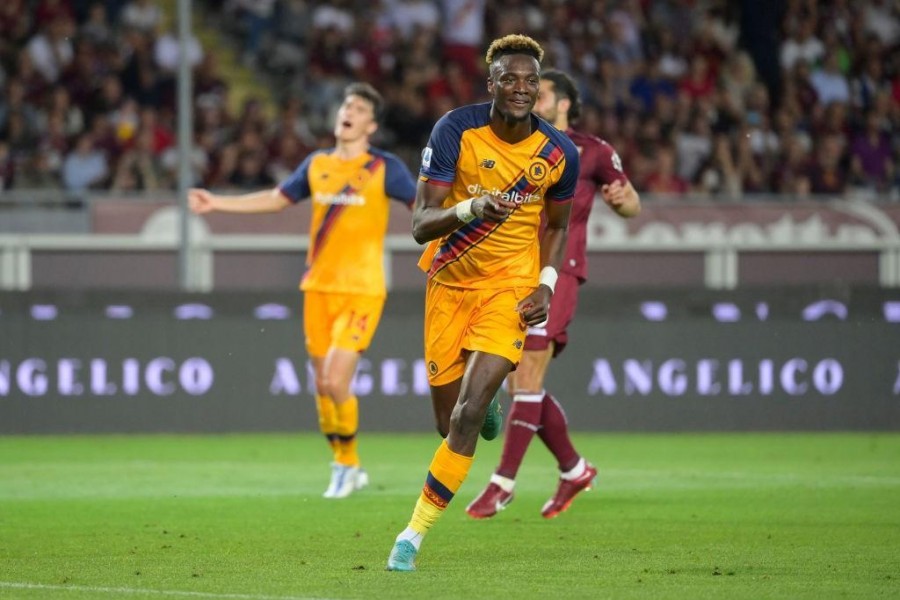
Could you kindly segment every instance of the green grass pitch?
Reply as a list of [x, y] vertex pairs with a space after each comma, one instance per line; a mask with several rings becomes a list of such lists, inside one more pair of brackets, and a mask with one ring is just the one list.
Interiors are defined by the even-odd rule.
[[359, 449], [372, 480], [371, 487], [343, 501], [320, 498], [328, 477], [326, 442], [317, 435], [0, 437], [0, 599], [198, 598], [257, 600], [281, 599], [420, 598], [654, 598], [900, 598], [900, 434], [711, 434], [697, 435], [577, 434], [576, 446], [601, 469], [597, 488], [578, 497], [570, 510], [554, 520], [542, 520], [538, 511], [556, 484], [555, 464], [537, 439], [520, 473], [516, 500], [494, 520], [474, 521], [465, 516], [464, 507], [480, 490], [497, 460], [502, 442], [481, 442], [472, 472], [446, 513], [422, 544], [416, 574], [384, 572], [385, 561], [395, 536], [406, 524], [439, 438], [434, 434], [362, 434]]

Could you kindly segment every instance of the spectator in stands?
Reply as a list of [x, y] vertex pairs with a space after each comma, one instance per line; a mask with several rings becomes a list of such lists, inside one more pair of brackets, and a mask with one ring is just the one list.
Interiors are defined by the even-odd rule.
[[688, 181], [694, 180], [701, 166], [711, 155], [713, 147], [710, 124], [704, 112], [696, 111], [691, 115], [688, 127], [674, 134], [674, 144], [676, 152], [676, 161], [678, 165], [678, 176]]
[[437, 5], [433, 0], [385, 0], [381, 2], [380, 17], [386, 26], [392, 29], [401, 41], [408, 41], [416, 34], [423, 32], [433, 37], [438, 34], [441, 14]]
[[219, 60], [214, 53], [205, 53], [194, 74], [193, 90], [195, 99], [198, 103], [214, 102], [224, 106], [228, 100], [229, 86], [220, 73]]
[[868, 0], [862, 3], [863, 20], [865, 31], [876, 35], [883, 44], [888, 47], [897, 45], [900, 40], [900, 15], [896, 3], [891, 3], [886, 0]]
[[46, 78], [36, 67], [31, 53], [27, 49], [22, 51], [18, 54], [15, 69], [15, 77], [22, 86], [23, 100], [33, 106], [38, 106], [42, 102], [44, 95], [50, 84]]
[[114, 42], [114, 33], [112, 27], [108, 21], [107, 12], [105, 4], [99, 1], [94, 1], [89, 8], [86, 22], [81, 25], [78, 32], [80, 36], [97, 46]]
[[677, 174], [677, 167], [676, 152], [670, 144], [660, 144], [656, 150], [653, 170], [646, 179], [644, 187], [649, 193], [663, 195], [684, 195], [689, 189], [688, 182]]
[[303, 71], [307, 60], [307, 49], [308, 33], [312, 28], [312, 20], [310, 3], [305, 0], [282, 0], [275, 5], [275, 14], [270, 31], [273, 43], [266, 45], [265, 55], [259, 62], [275, 73], [295, 73]]
[[736, 165], [728, 136], [723, 133], [718, 133], [714, 138], [712, 154], [705, 161], [698, 170], [693, 189], [696, 194], [708, 198], [713, 196], [734, 199], [740, 198], [742, 193], [742, 182]]
[[851, 102], [854, 108], [864, 113], [869, 111], [874, 104], [876, 96], [881, 92], [891, 92], [891, 82], [886, 76], [883, 59], [878, 54], [866, 60], [862, 66], [862, 72], [852, 79], [850, 86]]
[[25, 44], [32, 30], [33, 22], [33, 15], [25, 7], [26, 0], [4, 0], [0, 5], [0, 58], [4, 62], [8, 62]]
[[810, 184], [808, 175], [810, 158], [809, 153], [810, 144], [808, 139], [799, 135], [784, 135], [781, 141], [781, 151], [771, 174], [769, 189], [775, 193], [784, 195], [800, 197], [807, 196], [810, 192]]
[[71, 40], [75, 30], [74, 20], [64, 15], [60, 14], [43, 26], [28, 42], [27, 49], [36, 69], [40, 72], [47, 84], [56, 82], [65, 68], [71, 63], [74, 56], [74, 48]]
[[808, 64], [815, 64], [825, 55], [825, 47], [823, 43], [815, 34], [815, 19], [807, 18], [800, 21], [782, 44], [780, 52], [780, 61], [782, 68], [786, 71], [791, 71], [798, 62], [802, 61]]
[[0, 101], [0, 132], [7, 128], [10, 115], [15, 113], [20, 115], [25, 121], [28, 127], [34, 128], [38, 125], [39, 113], [36, 106], [26, 101], [26, 88], [22, 81], [17, 77], [13, 77], [7, 83], [5, 96]]
[[119, 158], [110, 188], [119, 191], [157, 190], [165, 183], [165, 175], [154, 150], [154, 135], [152, 130], [143, 129], [138, 131], [134, 137], [134, 144]]
[[228, 187], [243, 189], [256, 189], [273, 185], [275, 182], [267, 172], [265, 166], [262, 154], [254, 152], [243, 152], [238, 156], [236, 167], [232, 172], [228, 180]]
[[148, 34], [156, 32], [162, 24], [163, 14], [156, 0], [131, 0], [122, 10], [120, 16], [121, 23], [124, 27], [131, 28], [143, 33]]
[[810, 184], [810, 193], [817, 194], [838, 195], [844, 193], [847, 182], [847, 171], [842, 162], [843, 147], [844, 141], [838, 134], [830, 134], [820, 139], [817, 144], [815, 159], [809, 168], [807, 174]]
[[[190, 166], [189, 173], [191, 185], [201, 185], [205, 183], [206, 176], [214, 171], [215, 165], [213, 154], [218, 150], [218, 142], [211, 132], [198, 132], [194, 137], [194, 141], [190, 154]], [[159, 162], [163, 170], [165, 179], [170, 187], [176, 185], [179, 179], [179, 173], [182, 160], [178, 148], [173, 145], [162, 152], [159, 158]]]
[[465, 74], [477, 80], [483, 80], [486, 72], [481, 56], [482, 45], [487, 37], [485, 31], [486, 0], [440, 0], [443, 19], [442, 38], [443, 61], [458, 63]]
[[65, 18], [70, 20], [74, 20], [76, 16], [74, 10], [72, 0], [40, 0], [36, 2], [35, 15], [35, 19], [36, 23], [39, 27], [60, 18]]
[[281, 181], [291, 174], [302, 161], [312, 150], [303, 143], [298, 135], [292, 129], [283, 129], [270, 145], [268, 153], [269, 157], [266, 164], [266, 174], [273, 181]]
[[72, 151], [67, 154], [64, 160], [62, 168], [62, 180], [64, 188], [69, 191], [82, 192], [92, 188], [101, 187], [106, 181], [109, 176], [109, 165], [105, 154], [94, 146], [94, 137], [89, 133], [85, 133], [79, 136]]
[[202, 61], [204, 54], [203, 49], [195, 35], [191, 34], [187, 41], [187, 49], [180, 48], [180, 39], [168, 29], [156, 37], [153, 48], [154, 61], [163, 73], [176, 74], [180, 62], [186, 56], [191, 68], [195, 67]]
[[13, 111], [8, 114], [5, 125], [0, 138], [6, 141], [8, 145], [12, 156], [14, 160], [14, 167], [24, 163], [35, 146], [37, 137], [35, 128], [28, 121], [24, 111]]
[[889, 133], [882, 130], [879, 117], [875, 112], [871, 112], [866, 115], [864, 128], [853, 139], [850, 147], [851, 165], [851, 178], [854, 185], [867, 189], [882, 192], [886, 191], [894, 179], [895, 171], [895, 166]]
[[649, 112], [655, 104], [657, 95], [664, 95], [674, 98], [677, 92], [676, 86], [671, 79], [662, 76], [659, 59], [650, 59], [639, 64], [634, 77], [631, 81], [629, 91], [632, 98], [636, 99], [639, 103], [638, 109], [642, 112]]
[[[13, 189], [22, 190], [56, 190], [61, 189], [59, 170], [55, 164], [55, 160], [49, 152], [37, 149], [17, 171], [13, 183]], [[0, 189], [2, 189], [2, 183], [0, 183]]]
[[64, 86], [57, 85], [47, 93], [46, 109], [38, 115], [37, 124], [37, 129], [42, 132], [46, 130], [46, 125], [51, 119], [58, 117], [63, 125], [61, 134], [67, 137], [72, 137], [84, 130], [84, 114], [80, 108], [72, 103], [72, 97]]
[[240, 18], [243, 22], [245, 34], [243, 53], [241, 58], [243, 63], [251, 66], [255, 64], [263, 43], [264, 38], [272, 27], [275, 10], [275, 0], [234, 0]]
[[736, 159], [737, 168], [741, 181], [742, 190], [746, 193], [761, 193], [766, 191], [768, 182], [766, 174], [766, 157], [754, 153], [750, 125], [745, 123], [739, 130], [736, 137]]
[[829, 52], [825, 57], [821, 65], [813, 70], [809, 80], [816, 92], [818, 101], [823, 105], [827, 105], [833, 102], [850, 103], [850, 89], [847, 79], [841, 71], [838, 60], [837, 52]]
[[764, 85], [757, 81], [756, 70], [750, 55], [744, 51], [736, 51], [726, 59], [721, 71], [720, 83], [723, 89], [729, 110], [738, 113], [742, 112], [745, 108], [746, 99], [755, 88], [761, 87], [768, 92]]
[[63, 159], [70, 149], [70, 141], [74, 137], [66, 134], [65, 116], [60, 113], [56, 112], [50, 114], [44, 127], [40, 133], [34, 151], [35, 155], [40, 155], [46, 160], [32, 163], [32, 165], [40, 167], [41, 173], [45, 169], [58, 178]]

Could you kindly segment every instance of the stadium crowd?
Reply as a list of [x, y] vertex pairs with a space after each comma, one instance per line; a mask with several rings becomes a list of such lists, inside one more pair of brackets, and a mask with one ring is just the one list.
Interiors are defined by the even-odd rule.
[[160, 0], [5, 0], [0, 6], [0, 189], [125, 190], [173, 189], [178, 165], [175, 143], [176, 69], [184, 53], [193, 67], [195, 120], [192, 162], [195, 184], [215, 188], [261, 188], [283, 179], [312, 149], [333, 145], [329, 124], [347, 83], [357, 80], [373, 83], [387, 99], [386, 117], [374, 143], [399, 154], [414, 170], [433, 123], [449, 108], [486, 98], [483, 46], [497, 36], [520, 31], [538, 39], [548, 52], [543, 63], [572, 73], [580, 85], [586, 107], [578, 128], [609, 140], [618, 149], [639, 192], [728, 199], [772, 193], [794, 196], [854, 193], [881, 199], [900, 200], [900, 3], [890, 0], [509, 0], [503, 3], [469, 0], [194, 0], [204, 23], [233, 38], [243, 64], [253, 67], [279, 106], [269, 115], [260, 100], [248, 100], [235, 115], [229, 109], [230, 80], [222, 75], [217, 56], [193, 37], [184, 52]]

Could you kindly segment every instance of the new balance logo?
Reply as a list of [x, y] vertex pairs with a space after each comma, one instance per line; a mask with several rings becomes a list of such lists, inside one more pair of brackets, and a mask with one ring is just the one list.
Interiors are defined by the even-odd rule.
[[482, 168], [488, 169], [492, 169], [495, 165], [495, 161], [490, 159], [485, 159], [478, 165]]

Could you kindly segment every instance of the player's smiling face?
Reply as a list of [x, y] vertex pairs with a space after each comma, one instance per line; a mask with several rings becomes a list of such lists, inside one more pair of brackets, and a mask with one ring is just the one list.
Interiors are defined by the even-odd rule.
[[492, 95], [494, 108], [507, 122], [515, 122], [527, 120], [537, 99], [540, 83], [539, 62], [534, 58], [525, 54], [511, 54], [500, 57], [491, 67], [491, 77], [488, 83], [488, 91]]
[[334, 135], [337, 140], [343, 142], [351, 142], [372, 135], [377, 128], [372, 104], [366, 99], [356, 95], [349, 95], [338, 109], [335, 122]]

